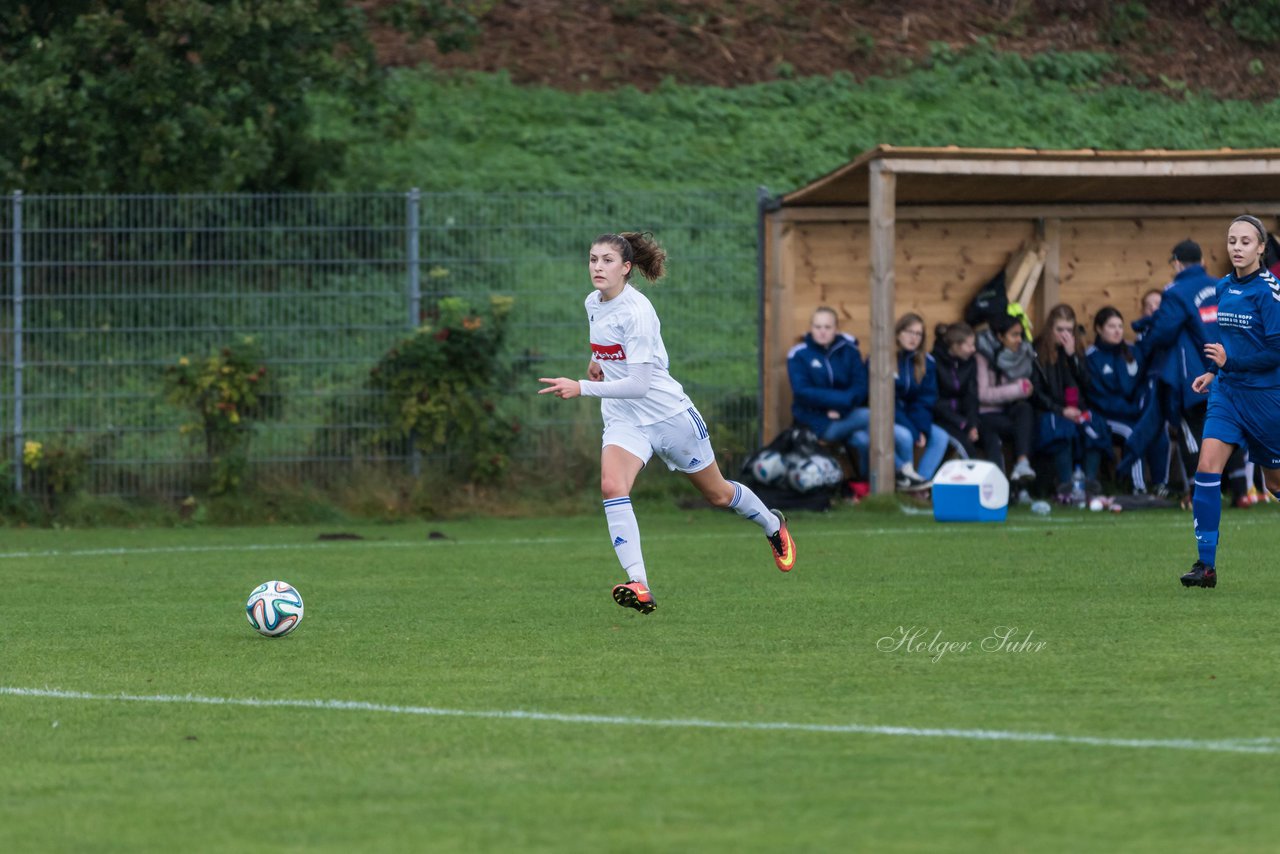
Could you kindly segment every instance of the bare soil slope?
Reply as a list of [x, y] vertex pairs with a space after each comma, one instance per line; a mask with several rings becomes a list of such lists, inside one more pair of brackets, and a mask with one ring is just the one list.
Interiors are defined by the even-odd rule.
[[923, 0], [873, 3], [864, 0], [756, 0], [717, 3], [712, 0], [617, 0], [611, 3], [540, 0], [496, 0], [482, 20], [483, 35], [469, 51], [440, 54], [428, 40], [414, 42], [385, 29], [374, 34], [382, 61], [389, 65], [431, 64], [441, 68], [509, 72], [515, 81], [573, 90], [610, 88], [625, 84], [648, 90], [667, 78], [686, 83], [733, 86], [789, 77], [847, 71], [859, 79], [896, 74], [928, 56], [932, 42], [961, 49], [987, 37], [996, 49], [1028, 55], [1049, 51], [1107, 51], [1122, 59], [1113, 82], [1177, 91], [1187, 88], [1234, 98], [1268, 100], [1280, 93], [1280, 53], [1243, 40], [1215, 11], [1223, 4], [1205, 0], [1112, 3], [1095, 0]]

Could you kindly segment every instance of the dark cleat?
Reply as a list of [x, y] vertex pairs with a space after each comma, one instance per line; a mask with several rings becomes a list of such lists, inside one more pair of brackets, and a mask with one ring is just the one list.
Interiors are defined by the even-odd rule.
[[1195, 587], [1212, 588], [1216, 586], [1216, 572], [1214, 566], [1209, 566], [1198, 560], [1193, 565], [1192, 570], [1182, 575], [1180, 580], [1184, 587]]

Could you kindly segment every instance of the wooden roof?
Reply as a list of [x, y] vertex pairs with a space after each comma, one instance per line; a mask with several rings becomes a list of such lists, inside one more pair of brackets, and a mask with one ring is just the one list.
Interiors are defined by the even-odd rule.
[[1208, 151], [1141, 150], [1137, 151], [930, 148], [880, 145], [814, 182], [780, 197], [782, 207], [868, 205], [869, 174], [873, 166], [895, 173], [897, 205], [1117, 203], [1121, 202], [1184, 203], [1280, 200], [1280, 149], [1224, 149]]

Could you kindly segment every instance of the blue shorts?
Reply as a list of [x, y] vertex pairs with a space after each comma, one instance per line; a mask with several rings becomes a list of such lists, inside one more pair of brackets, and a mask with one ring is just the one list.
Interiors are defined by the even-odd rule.
[[1236, 388], [1217, 379], [1211, 386], [1203, 435], [1204, 439], [1213, 438], [1228, 444], [1246, 447], [1251, 461], [1266, 468], [1280, 468], [1280, 390]]

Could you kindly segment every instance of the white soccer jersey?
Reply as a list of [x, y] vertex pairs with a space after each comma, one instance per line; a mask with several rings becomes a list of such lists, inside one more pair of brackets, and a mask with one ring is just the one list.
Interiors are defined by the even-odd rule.
[[650, 301], [630, 284], [614, 299], [602, 303], [598, 291], [593, 291], [584, 301], [589, 320], [592, 357], [602, 368], [605, 382], [621, 380], [628, 376], [628, 363], [653, 365], [649, 392], [645, 397], [632, 399], [601, 398], [601, 410], [605, 425], [620, 421], [641, 427], [663, 421], [694, 406], [679, 384], [668, 372], [669, 360], [661, 335], [659, 319]]

